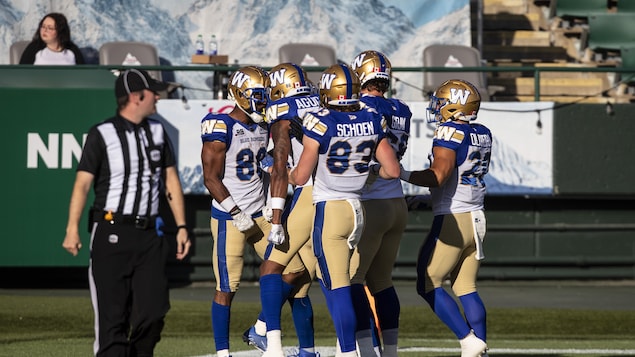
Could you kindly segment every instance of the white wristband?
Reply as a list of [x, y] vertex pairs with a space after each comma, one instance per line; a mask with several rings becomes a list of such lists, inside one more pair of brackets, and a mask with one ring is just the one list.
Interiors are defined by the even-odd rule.
[[233, 208], [237, 206], [232, 197], [230, 196], [229, 196], [221, 202], [219, 203], [222, 208], [227, 212], [230, 213]]
[[271, 208], [273, 209], [284, 210], [286, 200], [285, 198], [277, 197], [272, 197], [271, 200]]

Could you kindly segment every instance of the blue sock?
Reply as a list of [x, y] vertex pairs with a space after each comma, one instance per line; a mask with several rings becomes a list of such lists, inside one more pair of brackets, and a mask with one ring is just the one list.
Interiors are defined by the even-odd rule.
[[469, 294], [458, 297], [461, 303], [467, 320], [470, 326], [474, 331], [475, 335], [484, 341], [486, 341], [486, 309], [477, 291]]
[[301, 298], [289, 298], [289, 302], [291, 306], [292, 315], [299, 342], [300, 349], [305, 348], [314, 348], [314, 334], [313, 313], [312, 304], [309, 296]]
[[336, 333], [340, 343], [341, 352], [350, 352], [356, 350], [356, 339], [355, 335], [356, 327], [356, 318], [351, 295], [351, 290], [350, 286], [334, 289], [332, 290], [322, 289], [326, 294], [327, 305], [330, 310], [332, 319], [335, 327]]
[[260, 277], [260, 292], [262, 308], [262, 312], [267, 326], [267, 331], [276, 330], [281, 330], [280, 316], [284, 299], [283, 292], [283, 285], [282, 276], [279, 274], [270, 274]]
[[390, 287], [379, 292], [374, 295], [376, 309], [379, 321], [382, 330], [394, 329], [399, 327], [400, 303], [396, 291], [394, 287]]
[[351, 287], [351, 292], [353, 305], [354, 309], [357, 319], [357, 331], [369, 330], [371, 327], [371, 319], [373, 319], [370, 308], [370, 304], [364, 288], [364, 284], [352, 284]]
[[446, 324], [459, 340], [470, 334], [470, 328], [464, 318], [456, 302], [442, 287], [438, 287], [425, 295], [425, 298], [432, 308], [434, 312], [444, 324]]
[[230, 306], [226, 306], [213, 302], [211, 310], [211, 314], [213, 333], [215, 342], [216, 350], [220, 350], [229, 349], [229, 337], [230, 315]]

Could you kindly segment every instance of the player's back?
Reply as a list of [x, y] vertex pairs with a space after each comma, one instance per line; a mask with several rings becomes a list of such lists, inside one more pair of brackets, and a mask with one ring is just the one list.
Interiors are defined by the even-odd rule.
[[[226, 143], [223, 183], [229, 191], [232, 197], [242, 210], [249, 214], [253, 214], [261, 210], [264, 205], [264, 190], [261, 175], [258, 170], [259, 161], [265, 156], [268, 142], [268, 130], [260, 125], [254, 124], [248, 125], [235, 120], [226, 114], [209, 114], [201, 121], [201, 135], [203, 143], [217, 141]], [[223, 211], [218, 202], [213, 201], [214, 208]]]
[[[365, 95], [360, 100], [368, 106], [374, 108], [382, 115], [386, 121], [386, 136], [398, 159], [400, 162], [406, 151], [410, 132], [410, 122], [412, 114], [409, 108], [403, 101], [392, 98], [388, 99], [381, 96]], [[371, 185], [365, 186], [362, 192], [362, 199], [385, 199], [403, 197], [402, 184], [400, 179], [386, 180], [378, 177]]]
[[313, 194], [314, 202], [360, 197], [360, 191], [368, 177], [368, 165], [378, 142], [384, 137], [384, 122], [380, 114], [370, 107], [354, 112], [342, 112], [324, 109], [317, 113], [309, 114], [305, 119], [305, 134], [319, 142], [319, 157], [315, 176]]

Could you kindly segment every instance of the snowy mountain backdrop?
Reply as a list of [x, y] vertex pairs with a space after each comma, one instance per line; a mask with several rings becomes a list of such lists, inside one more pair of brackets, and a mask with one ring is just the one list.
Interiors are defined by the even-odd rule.
[[[219, 41], [219, 53], [229, 55], [229, 63], [255, 64], [268, 67], [278, 64], [278, 47], [289, 42], [323, 43], [334, 47], [339, 60], [349, 63], [357, 53], [369, 49], [380, 50], [390, 58], [394, 67], [422, 67], [422, 51], [428, 45], [436, 43], [470, 45], [470, 23], [469, 0], [419, 0], [415, 1], [397, 0], [296, 0], [241, 0], [231, 1], [209, 0], [49, 0], [0, 0], [0, 54], [0, 64], [9, 64], [9, 47], [14, 41], [31, 39], [41, 18], [48, 12], [62, 12], [69, 20], [74, 42], [86, 52], [88, 61], [98, 62], [97, 51], [103, 43], [113, 41], [140, 41], [156, 45], [163, 64], [188, 65], [194, 50], [193, 42], [198, 34], [202, 34], [206, 40], [215, 33]], [[395, 84], [396, 95], [406, 100], [422, 100], [423, 75], [419, 72], [395, 72], [400, 81]], [[176, 73], [174, 80], [192, 88], [208, 89], [210, 73], [182, 71]], [[185, 93], [192, 98], [213, 98], [211, 91], [194, 91]]]

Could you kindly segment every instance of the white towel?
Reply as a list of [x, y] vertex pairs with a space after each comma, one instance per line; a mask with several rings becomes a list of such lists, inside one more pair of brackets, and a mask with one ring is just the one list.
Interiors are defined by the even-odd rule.
[[361, 203], [358, 199], [346, 199], [353, 209], [355, 217], [354, 218], [354, 227], [352, 232], [349, 236], [347, 240], [348, 245], [350, 249], [354, 249], [358, 244], [364, 229], [364, 218], [363, 209]]
[[476, 260], [481, 260], [485, 258], [483, 247], [483, 243], [486, 233], [486, 220], [485, 215], [483, 210], [476, 211], [471, 211], [473, 223], [474, 237], [476, 248]]

